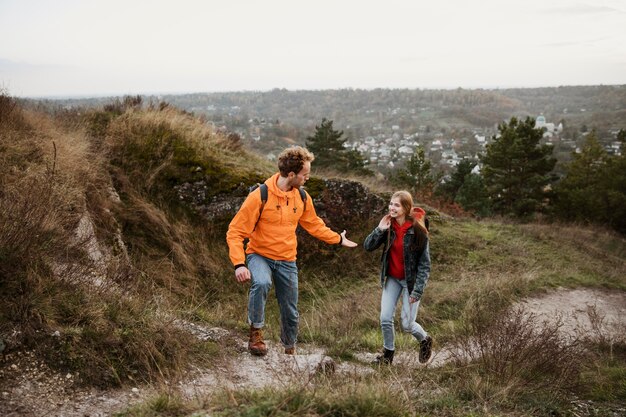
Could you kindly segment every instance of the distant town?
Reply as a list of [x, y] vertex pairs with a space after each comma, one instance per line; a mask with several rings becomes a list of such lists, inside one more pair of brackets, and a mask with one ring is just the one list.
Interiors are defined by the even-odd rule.
[[[536, 127], [544, 129], [544, 141], [554, 147], [553, 156], [557, 158], [556, 172], [584, 145], [586, 136], [592, 131], [609, 154], [621, 154], [623, 150], [616, 136], [621, 129], [626, 130], [626, 86], [583, 86], [493, 90], [413, 90], [403, 89], [292, 91], [280, 89], [262, 92], [202, 93], [142, 97], [144, 104], [164, 102], [203, 118], [217, 130], [236, 134], [246, 146], [272, 160], [286, 145], [304, 144], [323, 118], [333, 121], [335, 129], [343, 132], [344, 146], [361, 152], [371, 170], [385, 173], [402, 166], [414, 153], [417, 147], [421, 146], [434, 169], [446, 175], [463, 159], [478, 160], [493, 137], [498, 135], [498, 125], [515, 117], [522, 119], [530, 117], [536, 120]], [[55, 101], [70, 107], [77, 105], [101, 105], [111, 98]]]
[[[346, 140], [344, 147], [356, 150], [366, 159], [369, 168], [378, 171], [387, 171], [402, 166], [414, 154], [417, 147], [421, 146], [435, 169], [445, 174], [465, 158], [479, 162], [479, 157], [493, 138], [498, 136], [498, 127], [496, 123], [492, 127], [455, 129], [451, 132], [439, 131], [429, 125], [419, 125], [413, 132], [396, 124], [387, 125], [378, 123], [371, 126], [367, 135], [356, 136], [350, 124], [342, 128]], [[225, 109], [210, 104], [206, 109], [210, 124], [216, 128], [237, 133], [244, 141], [257, 150], [268, 149], [264, 144], [276, 144], [278, 138], [274, 133], [273, 125], [280, 127], [281, 121], [253, 118], [247, 120], [247, 128], [216, 123], [210, 120], [211, 114], [226, 115], [234, 120], [242, 110], [237, 106]], [[544, 115], [540, 114], [535, 117], [535, 127], [545, 130], [543, 136], [546, 143], [554, 146], [554, 156], [560, 156], [560, 162], [570, 161], [572, 152], [580, 152], [581, 141], [591, 131], [586, 128], [574, 135], [564, 134], [563, 122], [548, 121]], [[608, 132], [612, 140], [604, 141], [604, 147], [608, 154], [622, 155], [621, 143], [617, 139], [618, 129], [606, 129], [600, 125], [600, 130]], [[278, 149], [264, 152], [268, 159], [275, 159]], [[390, 112], [393, 116], [402, 113], [403, 109], [395, 109]], [[415, 114], [417, 110], [410, 110], [409, 114]], [[428, 107], [420, 111], [432, 111]], [[191, 111], [198, 112], [199, 109], [195, 108]]]

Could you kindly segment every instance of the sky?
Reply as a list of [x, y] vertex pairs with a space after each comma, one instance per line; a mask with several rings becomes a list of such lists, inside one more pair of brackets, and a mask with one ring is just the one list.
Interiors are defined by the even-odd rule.
[[400, 88], [496, 88], [626, 84], [626, 0], [194, 0], [0, 0], [0, 89], [16, 97], [81, 97], [136, 94], [164, 94], [230, 91], [265, 91], [277, 88], [293, 90]]

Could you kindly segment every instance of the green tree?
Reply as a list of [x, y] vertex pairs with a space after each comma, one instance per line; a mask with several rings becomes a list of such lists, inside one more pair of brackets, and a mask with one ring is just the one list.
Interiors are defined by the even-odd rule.
[[362, 155], [358, 151], [346, 149], [344, 145], [347, 139], [342, 138], [344, 132], [333, 129], [333, 121], [323, 118], [320, 125], [316, 125], [314, 135], [306, 138], [306, 146], [315, 156], [315, 165], [324, 168], [332, 168], [342, 172], [352, 172], [362, 174], [372, 173], [365, 168], [365, 161]]
[[465, 176], [463, 183], [456, 194], [454, 201], [458, 204], [465, 210], [474, 214], [480, 217], [490, 216], [491, 212], [487, 189], [481, 175], [470, 173]]
[[609, 155], [598, 141], [596, 134], [593, 130], [587, 137], [580, 153], [574, 153], [572, 162], [566, 166], [566, 176], [556, 185], [555, 215], [568, 220], [589, 223], [600, 223], [605, 224], [621, 232], [626, 234], [626, 159], [623, 155], [613, 156]]
[[365, 160], [361, 153], [356, 150], [348, 150], [346, 154], [347, 171], [362, 175], [371, 175], [374, 173], [365, 166]]
[[547, 187], [552, 181], [554, 177], [550, 174], [556, 163], [556, 159], [551, 157], [552, 149], [551, 145], [540, 145], [544, 130], [535, 128], [535, 120], [529, 117], [523, 122], [513, 117], [508, 123], [501, 123], [498, 127], [500, 136], [494, 136], [492, 143], [487, 146], [486, 152], [481, 159], [483, 163], [483, 177], [492, 202], [492, 208], [497, 213], [521, 216], [529, 215], [541, 209], [542, 204], [547, 196]]
[[451, 175], [450, 180], [438, 187], [438, 193], [442, 195], [449, 200], [454, 201], [459, 190], [463, 185], [467, 176], [469, 175], [476, 165], [476, 162], [464, 158], [456, 167], [456, 170]]
[[395, 178], [395, 182], [402, 186], [406, 186], [407, 187], [416, 194], [420, 195], [429, 194], [431, 193], [436, 182], [437, 178], [432, 172], [431, 162], [426, 158], [424, 149], [420, 146], [418, 146], [404, 168], [398, 170]]

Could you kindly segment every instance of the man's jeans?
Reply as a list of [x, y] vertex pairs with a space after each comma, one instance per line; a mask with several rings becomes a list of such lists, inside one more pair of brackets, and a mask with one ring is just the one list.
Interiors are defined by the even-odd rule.
[[247, 254], [247, 260], [248, 268], [251, 273], [251, 285], [249, 293], [248, 316], [249, 323], [256, 328], [262, 328], [265, 323], [265, 309], [267, 297], [273, 281], [280, 310], [281, 322], [281, 341], [285, 348], [290, 348], [295, 345], [297, 337], [299, 316], [297, 308], [298, 298], [298, 271], [295, 261], [278, 261], [263, 257], [257, 254]]
[[390, 350], [395, 350], [394, 339], [395, 339], [394, 328], [394, 313], [399, 298], [402, 297], [401, 321], [402, 328], [404, 332], [411, 333], [419, 342], [426, 338], [427, 334], [421, 326], [415, 321], [419, 307], [420, 300], [412, 304], [410, 303], [406, 280], [399, 280], [391, 277], [387, 277], [383, 290], [381, 300], [381, 308], [380, 319], [383, 338], [383, 348]]

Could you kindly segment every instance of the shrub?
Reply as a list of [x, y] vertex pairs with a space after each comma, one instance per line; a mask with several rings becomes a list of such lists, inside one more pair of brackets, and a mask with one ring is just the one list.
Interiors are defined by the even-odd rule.
[[557, 401], [561, 399], [576, 386], [583, 360], [588, 354], [581, 339], [574, 337], [566, 337], [560, 330], [562, 324], [560, 320], [552, 323], [539, 322], [536, 316], [520, 308], [512, 308], [499, 313], [490, 308], [483, 308], [468, 317], [465, 322], [464, 335], [457, 340], [452, 350], [454, 359], [457, 366], [458, 388], [460, 395], [465, 398], [490, 403], [503, 404], [520, 402], [529, 396], [539, 396]]

